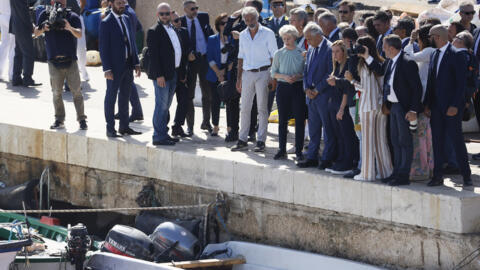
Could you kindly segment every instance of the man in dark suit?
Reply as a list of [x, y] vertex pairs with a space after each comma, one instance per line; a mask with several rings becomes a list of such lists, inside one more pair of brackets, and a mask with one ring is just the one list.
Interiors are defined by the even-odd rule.
[[335, 137], [332, 135], [333, 131], [328, 115], [328, 101], [334, 88], [328, 85], [327, 80], [332, 71], [332, 57], [331, 44], [327, 39], [323, 37], [323, 33], [320, 27], [313, 23], [309, 23], [305, 28], [304, 33], [308, 43], [309, 47], [306, 58], [306, 63], [304, 73], [304, 87], [307, 97], [309, 124], [309, 133], [310, 139], [307, 156], [305, 160], [296, 164], [299, 168], [314, 167], [318, 165], [318, 152], [322, 135], [322, 124], [324, 128], [324, 139], [325, 147], [322, 156], [322, 161], [318, 169], [324, 169], [331, 166], [335, 156]]
[[[28, 1], [26, 0], [10, 0], [11, 12], [10, 32], [15, 35], [15, 52], [13, 68], [12, 85], [17, 86], [21, 85], [28, 86], [38, 86], [42, 84], [35, 82], [32, 77], [34, 66], [34, 55], [35, 57], [32, 35], [34, 27], [30, 17]], [[23, 72], [23, 80], [22, 77], [22, 70]]]
[[455, 152], [458, 165], [464, 181], [464, 186], [472, 186], [471, 173], [468, 161], [468, 156], [463, 136], [461, 123], [462, 119], [462, 115], [465, 105], [466, 62], [464, 57], [448, 42], [448, 31], [443, 25], [435, 25], [429, 32], [432, 42], [438, 50], [432, 54], [429, 68], [429, 72], [425, 97], [425, 114], [431, 117], [432, 138], [434, 153], [435, 153], [433, 178], [428, 184], [428, 186], [436, 186], [443, 185], [443, 164], [445, 160], [444, 146], [445, 136], [449, 137], [453, 145]]
[[285, 15], [286, 13], [286, 5], [285, 0], [271, 0], [270, 2], [270, 6], [272, 10], [273, 13], [274, 14], [265, 20], [266, 26], [272, 30], [275, 34], [275, 35], [277, 42], [277, 46], [279, 49], [283, 47], [283, 41], [279, 34], [279, 29], [283, 26], [289, 24], [289, 18]]
[[385, 54], [383, 50], [383, 38], [391, 34], [392, 34], [393, 31], [391, 27], [391, 17], [387, 12], [383, 11], [378, 11], [373, 18], [373, 23], [375, 28], [379, 34], [378, 38], [377, 39], [377, 50], [381, 55], [381, 56], [385, 58]]
[[183, 5], [185, 14], [182, 18], [182, 27], [188, 28], [189, 36], [190, 52], [188, 58], [189, 62], [189, 69], [187, 75], [187, 85], [192, 99], [194, 98], [197, 79], [197, 75], [200, 81], [200, 86], [202, 94], [202, 100], [203, 120], [200, 128], [204, 130], [212, 131], [212, 127], [210, 123], [211, 99], [210, 88], [207, 80], [206, 79], [206, 73], [208, 69], [208, 64], [206, 58], [207, 44], [208, 37], [214, 33], [210, 26], [209, 16], [208, 13], [198, 12], [199, 7], [198, 6], [196, 0], [185, 0]]
[[418, 67], [415, 61], [402, 51], [402, 42], [399, 36], [395, 35], [389, 35], [383, 39], [383, 48], [387, 58], [391, 60], [386, 62], [382, 65], [374, 60], [373, 57], [365, 57], [369, 68], [373, 70], [378, 74], [385, 74], [384, 78], [383, 95], [383, 112], [390, 115], [390, 131], [393, 148], [394, 160], [394, 169], [392, 175], [381, 181], [392, 186], [405, 185], [410, 185], [409, 177], [411, 165], [413, 157], [413, 142], [411, 132], [416, 130], [417, 115], [421, 110], [422, 85], [420, 80]]
[[[193, 127], [194, 115], [194, 108], [193, 99], [189, 97], [189, 93], [188, 88], [185, 82], [181, 82], [179, 77], [177, 79], [177, 83], [175, 93], [176, 93], [177, 105], [174, 121], [174, 125], [172, 127], [172, 136], [175, 137], [179, 136], [182, 137], [191, 137], [193, 134], [193, 129], [189, 129], [186, 134], [182, 128], [186, 119], [188, 127]], [[181, 19], [177, 13], [173, 10], [171, 17], [171, 23], [176, 29], [181, 42], [188, 53], [188, 49], [190, 48], [189, 41], [189, 34], [186, 28], [181, 26]]]
[[350, 28], [355, 29], [356, 25], [354, 21], [355, 14], [355, 10], [356, 8], [355, 3], [349, 2], [351, 1], [344, 1], [346, 0], [342, 1], [338, 4], [338, 9], [339, 17], [341, 22], [346, 22], [348, 23]]
[[341, 39], [341, 32], [340, 28], [337, 27], [337, 21], [336, 16], [330, 13], [325, 12], [318, 16], [318, 23], [322, 29], [324, 35], [329, 41], [333, 43], [337, 40]]
[[188, 50], [183, 44], [178, 32], [171, 23], [171, 9], [168, 3], [160, 3], [157, 8], [158, 23], [148, 30], [147, 37], [147, 43], [150, 55], [150, 67], [148, 72], [148, 76], [153, 82], [155, 89], [155, 107], [153, 119], [154, 132], [153, 137], [153, 145], [173, 145], [180, 140], [173, 138], [168, 135], [169, 108], [171, 104], [176, 88], [177, 78], [182, 83], [186, 83], [185, 64]]
[[115, 129], [114, 112], [115, 102], [118, 94], [119, 112], [120, 120], [119, 133], [122, 135], [137, 135], [142, 133], [133, 130], [129, 127], [128, 104], [133, 81], [133, 70], [134, 68], [138, 77], [141, 73], [135, 40], [129, 17], [123, 14], [125, 11], [125, 0], [109, 0], [112, 10], [110, 14], [102, 20], [100, 25], [99, 40], [99, 49], [104, 73], [107, 80], [107, 88], [104, 105], [105, 116], [107, 124], [107, 137], [119, 137]]

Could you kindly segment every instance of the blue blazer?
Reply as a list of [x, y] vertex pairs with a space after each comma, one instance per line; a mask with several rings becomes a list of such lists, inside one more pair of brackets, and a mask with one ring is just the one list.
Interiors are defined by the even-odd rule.
[[464, 56], [449, 43], [448, 46], [439, 64], [440, 66], [437, 76], [433, 66], [433, 62], [436, 52], [431, 55], [425, 100], [425, 104], [431, 109], [435, 108], [446, 113], [448, 107], [452, 106], [458, 108], [460, 113], [465, 104], [465, 94], [466, 72], [467, 64]]
[[[310, 45], [307, 54], [306, 62], [304, 72], [304, 89], [310, 88], [312, 87], [319, 92], [320, 95], [326, 94], [330, 94], [334, 90], [329, 84], [328, 86], [327, 80], [333, 69], [331, 44], [325, 37], [325, 42], [323, 42], [317, 57], [311, 62], [313, 56], [314, 48]], [[313, 81], [311, 82], [308, 81], [308, 76], [310, 72], [312, 75]]]
[[100, 25], [99, 38], [99, 49], [102, 62], [103, 71], [111, 70], [115, 77], [115, 74], [120, 74], [128, 68], [132, 68], [140, 63], [139, 62], [135, 40], [135, 35], [131, 28], [132, 25], [130, 19], [127, 15], [121, 15], [125, 23], [130, 37], [130, 45], [132, 50], [133, 58], [132, 66], [127, 67], [125, 54], [126, 46], [123, 39], [123, 34], [120, 26], [111, 12], [107, 17], [103, 19]]
[[[208, 38], [207, 45], [207, 62], [209, 63], [213, 61], [216, 63], [217, 67], [221, 67], [221, 57], [220, 38], [219, 34], [214, 34], [216, 35], [212, 35]], [[209, 64], [208, 66], [208, 70], [207, 72], [206, 79], [211, 82], [217, 82], [218, 79], [215, 73]], [[230, 36], [227, 41], [231, 44], [232, 44], [233, 40]], [[227, 75], [226, 79], [228, 79], [228, 73], [226, 73]], [[228, 58], [230, 57], [227, 57], [227, 65], [228, 63]]]

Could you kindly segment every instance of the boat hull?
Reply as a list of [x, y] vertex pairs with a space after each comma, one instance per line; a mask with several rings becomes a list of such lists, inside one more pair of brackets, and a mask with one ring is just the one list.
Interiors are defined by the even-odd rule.
[[9, 270], [9, 267], [11, 263], [15, 260], [15, 258], [17, 251], [13, 251], [3, 252], [0, 251], [0, 270]]

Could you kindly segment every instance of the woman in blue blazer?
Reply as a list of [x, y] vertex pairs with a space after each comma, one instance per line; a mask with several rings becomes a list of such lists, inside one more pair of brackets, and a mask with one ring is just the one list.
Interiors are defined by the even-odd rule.
[[207, 45], [207, 59], [209, 66], [206, 77], [207, 81], [209, 82], [212, 93], [212, 97], [211, 108], [213, 129], [210, 136], [218, 136], [219, 126], [220, 104], [221, 102], [219, 94], [217, 90], [219, 83], [229, 79], [229, 73], [233, 65], [228, 61], [232, 46], [231, 47], [232, 40], [223, 34], [229, 16], [225, 13], [221, 13], [215, 20], [215, 28], [218, 33], [209, 37]]

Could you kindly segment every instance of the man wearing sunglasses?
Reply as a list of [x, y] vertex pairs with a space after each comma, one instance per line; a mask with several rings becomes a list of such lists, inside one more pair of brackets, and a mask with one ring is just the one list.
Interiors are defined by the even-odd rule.
[[152, 80], [155, 90], [155, 107], [153, 119], [154, 132], [153, 137], [153, 145], [175, 145], [179, 138], [173, 138], [168, 135], [169, 108], [172, 102], [178, 80], [184, 84], [186, 80], [185, 67], [187, 52], [187, 48], [182, 44], [182, 40], [177, 31], [171, 23], [171, 9], [169, 3], [160, 3], [157, 8], [158, 22], [148, 30], [147, 37], [147, 43], [150, 55], [150, 67], [148, 71], [148, 77]]
[[283, 43], [282, 39], [279, 35], [279, 29], [283, 26], [287, 24], [289, 24], [289, 18], [285, 15], [286, 13], [286, 7], [285, 0], [271, 0], [270, 3], [270, 7], [273, 13], [273, 15], [267, 19], [266, 20], [266, 26], [272, 30], [275, 34], [276, 39], [278, 48], [282, 48], [283, 47]]
[[355, 29], [356, 25], [353, 19], [354, 19], [355, 13], [355, 4], [349, 1], [343, 1], [339, 3], [338, 8], [340, 22], [347, 22], [349, 25], [349, 27]]
[[474, 7], [469, 1], [465, 1], [460, 4], [459, 8], [460, 12], [459, 11], [460, 17], [461, 17], [460, 22], [464, 27], [468, 31], [473, 34], [474, 30], [477, 28], [475, 24], [471, 23], [476, 12], [475, 13]]
[[[208, 63], [206, 57], [208, 37], [214, 33], [210, 26], [209, 17], [208, 13], [202, 12], [198, 12], [199, 7], [196, 0], [185, 0], [183, 3], [185, 15], [181, 18], [182, 26], [188, 30], [190, 39], [190, 52], [188, 58], [190, 62], [187, 74], [187, 84], [190, 96], [193, 99], [195, 95], [196, 82], [198, 77], [200, 81], [200, 86], [202, 94], [202, 100], [203, 120], [200, 128], [209, 132], [213, 131], [210, 122], [210, 117], [211, 97], [209, 85], [206, 79], [206, 75], [208, 68]], [[193, 127], [187, 127], [193, 131]]]

